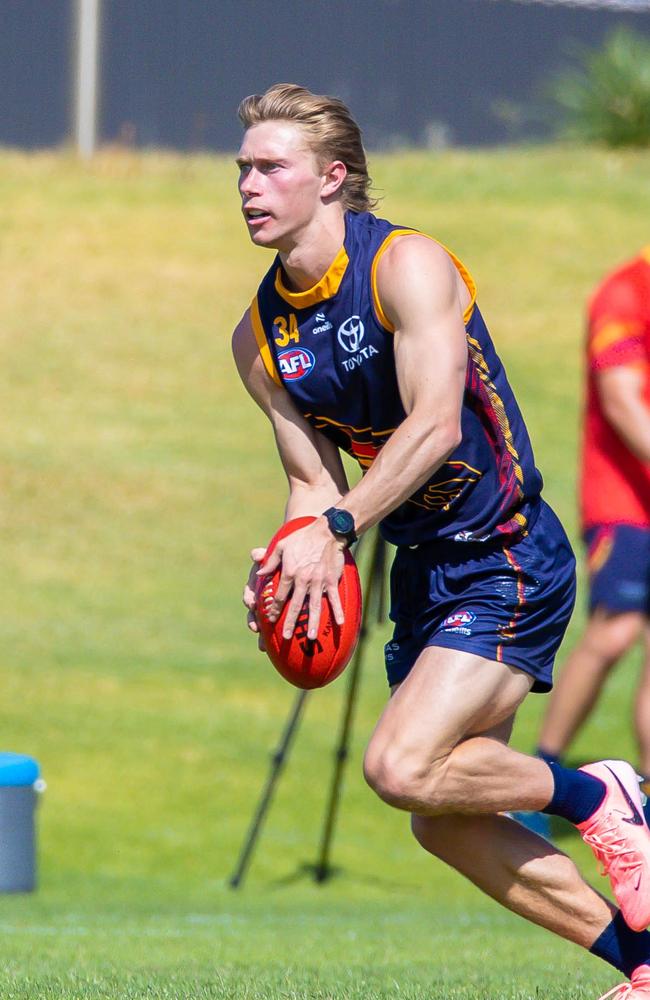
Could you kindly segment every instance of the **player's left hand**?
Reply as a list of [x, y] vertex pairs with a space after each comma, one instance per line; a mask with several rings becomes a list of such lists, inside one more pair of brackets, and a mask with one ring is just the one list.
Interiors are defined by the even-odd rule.
[[257, 618], [256, 587], [259, 568], [264, 559], [266, 553], [266, 549], [261, 547], [252, 548], [250, 555], [252, 560], [252, 566], [242, 594], [242, 601], [247, 610], [247, 627], [258, 636], [258, 647], [261, 651], [265, 651], [264, 641], [263, 641]]
[[338, 590], [338, 584], [344, 568], [344, 544], [332, 536], [325, 518], [320, 517], [306, 527], [292, 533], [279, 541], [271, 555], [258, 571], [258, 575], [265, 575], [273, 572], [281, 564], [281, 576], [275, 595], [267, 613], [271, 623], [278, 619], [288, 598], [291, 593], [282, 635], [288, 640], [293, 634], [297, 620], [306, 598], [309, 602], [308, 639], [316, 639], [320, 620], [322, 595], [327, 594], [335, 621], [340, 625], [344, 623], [344, 615]]

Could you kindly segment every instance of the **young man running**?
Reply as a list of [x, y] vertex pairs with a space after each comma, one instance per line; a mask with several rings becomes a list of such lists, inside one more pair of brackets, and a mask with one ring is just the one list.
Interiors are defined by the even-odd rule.
[[[285, 518], [317, 514], [315, 522], [283, 540], [262, 571], [283, 565], [273, 615], [288, 601], [285, 632], [290, 635], [305, 599], [309, 605], [308, 635], [315, 637], [323, 592], [341, 621], [337, 587], [346, 546], [375, 523], [398, 549], [391, 576], [391, 614], [396, 630], [386, 649], [387, 674], [393, 693], [371, 739], [364, 765], [368, 783], [388, 804], [411, 813], [413, 833], [424, 848], [451, 865], [503, 905], [599, 955], [632, 977], [631, 1000], [650, 1000], [650, 842], [634, 771], [622, 761], [599, 762], [576, 772], [516, 752], [507, 746], [515, 712], [529, 691], [550, 689], [552, 664], [574, 601], [574, 559], [559, 521], [540, 497], [541, 481], [522, 419], [476, 302], [475, 284], [462, 264], [437, 242], [411, 229], [397, 227], [371, 214], [367, 165], [358, 127], [341, 101], [315, 95], [295, 85], [279, 85], [239, 105], [245, 132], [238, 160], [243, 214], [253, 243], [279, 252], [233, 336], [234, 357], [245, 386], [270, 420], [290, 487]], [[501, 812], [546, 809], [575, 823], [607, 870], [620, 911], [589, 887], [567, 857]], [[253, 584], [265, 551], [253, 550], [254, 567], [244, 593], [251, 629], [256, 632]], [[338, 449], [354, 454], [366, 474], [349, 489]]]

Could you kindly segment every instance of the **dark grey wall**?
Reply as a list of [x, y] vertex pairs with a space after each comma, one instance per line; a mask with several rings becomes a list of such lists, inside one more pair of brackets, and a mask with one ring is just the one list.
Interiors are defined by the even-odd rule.
[[[595, 45], [616, 25], [625, 24], [650, 35], [650, 15], [512, 3], [508, 0], [317, 0], [104, 0], [101, 137], [181, 148], [233, 149], [240, 138], [234, 111], [240, 98], [280, 80], [300, 82], [315, 90], [335, 93], [347, 100], [363, 126], [368, 146], [416, 143], [446, 135], [459, 144], [490, 143], [545, 134], [549, 124], [534, 112], [544, 80], [567, 59], [564, 55], [569, 40]], [[0, 142], [42, 147], [63, 140], [69, 129], [71, 0], [1, 0], [0, 64], [9, 84], [0, 86]], [[494, 112], [499, 101], [515, 112], [505, 119]]]
[[59, 144], [69, 131], [69, 107], [72, 91], [70, 60], [71, 5], [69, 0], [0, 0], [0, 144], [25, 147]]

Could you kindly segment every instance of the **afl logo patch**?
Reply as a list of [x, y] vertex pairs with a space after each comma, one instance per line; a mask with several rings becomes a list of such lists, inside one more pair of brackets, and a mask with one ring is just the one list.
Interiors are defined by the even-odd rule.
[[278, 356], [278, 361], [280, 373], [284, 380], [299, 380], [309, 375], [315, 366], [315, 357], [312, 352], [304, 348], [294, 348], [281, 352]]
[[476, 616], [470, 611], [462, 610], [449, 615], [444, 621], [442, 627], [446, 629], [464, 627], [471, 625], [476, 620]]

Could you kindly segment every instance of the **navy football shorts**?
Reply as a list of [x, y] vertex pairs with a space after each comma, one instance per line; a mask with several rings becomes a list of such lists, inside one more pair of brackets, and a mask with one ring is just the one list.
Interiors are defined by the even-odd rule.
[[490, 543], [434, 542], [412, 547], [399, 547], [391, 571], [391, 620], [396, 624], [392, 640], [384, 648], [389, 685], [403, 681], [425, 647], [436, 646], [470, 652], [491, 660], [505, 662], [533, 676], [533, 691], [544, 692], [551, 689], [553, 662], [571, 616], [575, 599], [575, 561], [571, 546], [555, 513], [542, 501], [539, 515], [528, 535], [511, 546]]
[[589, 587], [589, 608], [590, 612], [599, 606], [613, 613], [635, 611], [650, 615], [650, 528], [622, 525], [596, 526], [585, 531], [585, 541], [588, 553]]

